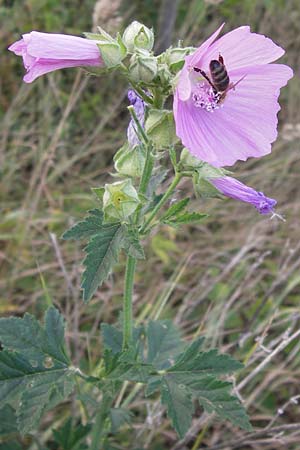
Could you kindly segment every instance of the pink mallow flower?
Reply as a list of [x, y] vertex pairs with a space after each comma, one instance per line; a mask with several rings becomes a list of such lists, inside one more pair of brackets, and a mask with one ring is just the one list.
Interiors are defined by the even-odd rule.
[[59, 69], [78, 66], [104, 66], [96, 41], [70, 35], [45, 33], [33, 31], [23, 35], [22, 39], [12, 44], [8, 49], [23, 58], [23, 62], [27, 72], [23, 79], [26, 83], [30, 83], [43, 74]]
[[[278, 98], [281, 89], [293, 75], [293, 71], [288, 66], [280, 64], [269, 64], [284, 55], [284, 50], [263, 35], [251, 33], [249, 26], [242, 26], [217, 39], [223, 25], [192, 54], [186, 57], [184, 66], [180, 73], [174, 96], [174, 113], [176, 125], [176, 132], [185, 147], [196, 157], [216, 167], [232, 165], [238, 160], [245, 160], [249, 157], [260, 157], [271, 152], [271, 144], [277, 138], [277, 114], [280, 109]], [[210, 69], [211, 67], [222, 89], [216, 87]], [[226, 81], [230, 83], [225, 90]], [[226, 79], [226, 71], [229, 79]]]
[[252, 188], [229, 176], [226, 176], [218, 178], [210, 178], [210, 182], [225, 196], [251, 204], [258, 210], [260, 214], [265, 214], [274, 213], [274, 208], [277, 203], [276, 199], [272, 199], [265, 196], [263, 192], [258, 192]]

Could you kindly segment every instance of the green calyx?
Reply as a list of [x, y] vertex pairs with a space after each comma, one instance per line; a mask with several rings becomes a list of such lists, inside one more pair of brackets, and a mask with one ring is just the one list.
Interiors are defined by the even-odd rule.
[[144, 146], [142, 145], [135, 146], [132, 150], [127, 142], [116, 154], [114, 157], [115, 167], [116, 171], [121, 175], [129, 177], [138, 178], [142, 176], [146, 158], [146, 152]]
[[153, 31], [144, 25], [137, 21], [133, 21], [125, 30], [122, 37], [124, 43], [128, 51], [132, 53], [136, 50], [144, 50], [151, 51], [153, 47], [154, 43], [154, 35]]
[[168, 110], [150, 109], [146, 122], [145, 127], [147, 134], [151, 140], [158, 149], [168, 148], [174, 145], [178, 140], [175, 130], [175, 124], [172, 112]]
[[118, 220], [122, 222], [127, 222], [129, 217], [134, 213], [140, 203], [137, 191], [132, 184], [132, 182], [130, 179], [126, 179], [126, 180], [113, 183], [114, 184], [106, 184], [104, 193], [103, 198], [103, 209], [105, 216], [105, 220]]

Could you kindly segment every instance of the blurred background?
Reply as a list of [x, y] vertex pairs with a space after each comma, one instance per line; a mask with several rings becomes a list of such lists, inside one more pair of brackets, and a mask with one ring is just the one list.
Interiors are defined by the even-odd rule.
[[[197, 46], [225, 20], [225, 31], [248, 23], [253, 31], [266, 34], [287, 51], [281, 61], [294, 68], [295, 76], [282, 91], [279, 118], [279, 136], [270, 155], [258, 161], [254, 159], [233, 168], [240, 180], [278, 200], [277, 210], [287, 221], [261, 216], [251, 207], [234, 201], [193, 201], [196, 208], [211, 215], [204, 223], [176, 231], [166, 228], [157, 233], [147, 248], [148, 261], [139, 265], [135, 295], [135, 315], [141, 320], [158, 315], [162, 318], [173, 318], [188, 337], [197, 331], [207, 336], [209, 345], [221, 348], [245, 363], [246, 367], [236, 378], [237, 391], [247, 406], [255, 431], [249, 436], [227, 423], [220, 423], [198, 411], [191, 432], [180, 442], [157, 404], [137, 395], [131, 408], [136, 417], [133, 429], [124, 429], [115, 444], [119, 449], [217, 449], [300, 449], [300, 383], [300, 341], [296, 334], [300, 327], [300, 185], [299, 181], [300, 161], [299, 147], [300, 129], [300, 0], [122, 0], [1, 0], [0, 5], [0, 38], [1, 54], [0, 77], [0, 188], [1, 205], [0, 230], [0, 315], [22, 315], [26, 310], [41, 317], [48, 304], [53, 303], [64, 313], [68, 324], [67, 338], [75, 363], [92, 370], [102, 353], [98, 327], [102, 321], [114, 323], [120, 311], [124, 265], [122, 259], [115, 272], [87, 306], [81, 302], [80, 283], [82, 248], [76, 243], [63, 242], [59, 239], [63, 231], [96, 204], [89, 188], [104, 184], [113, 170], [112, 157], [125, 138], [128, 119], [125, 81], [115, 74], [99, 78], [88, 76], [83, 70], [73, 69], [62, 70], [40, 78], [29, 86], [22, 82], [23, 70], [21, 60], [6, 50], [23, 33], [35, 30], [79, 35], [100, 25], [108, 31], [123, 29], [134, 18], [155, 29], [158, 51], [180, 39], [187, 45]], [[37, 436], [41, 443], [47, 442], [50, 429], [66, 417], [67, 408], [61, 407], [46, 417]], [[24, 449], [36, 448], [29, 437], [20, 442]], [[188, 194], [193, 190], [187, 181], [180, 186]]]

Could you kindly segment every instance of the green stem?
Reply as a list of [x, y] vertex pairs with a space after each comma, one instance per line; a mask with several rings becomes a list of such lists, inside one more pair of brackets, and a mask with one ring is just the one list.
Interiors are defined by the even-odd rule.
[[127, 261], [125, 276], [125, 283], [123, 303], [123, 349], [127, 349], [132, 339], [133, 322], [132, 305], [132, 296], [133, 292], [134, 276], [136, 264], [136, 260], [133, 256], [128, 256]]
[[104, 395], [102, 402], [100, 403], [100, 407], [96, 415], [96, 419], [91, 432], [91, 436], [92, 440], [90, 450], [98, 450], [102, 448], [103, 442], [109, 431], [110, 425], [108, 420], [108, 416], [109, 408], [111, 407], [112, 401], [111, 397]]
[[145, 234], [148, 230], [148, 228], [157, 213], [161, 208], [167, 201], [173, 193], [176, 187], [180, 181], [182, 177], [182, 173], [176, 173], [174, 179], [161, 199], [153, 209], [148, 218], [143, 226], [140, 231], [141, 234]]
[[147, 145], [149, 144], [149, 140], [141, 124], [140, 123], [133, 106], [131, 105], [127, 107], [129, 108], [128, 109], [132, 118], [136, 125], [141, 138], [142, 138], [144, 144]]
[[139, 189], [139, 193], [144, 195], [146, 193], [148, 184], [151, 177], [154, 164], [154, 159], [152, 153], [152, 144], [150, 143], [149, 142], [146, 148], [146, 157], [142, 175], [140, 182]]
[[144, 101], [146, 103], [150, 105], [153, 105], [153, 99], [146, 94], [143, 90], [143, 89], [140, 88], [129, 79], [129, 81], [133, 88]]

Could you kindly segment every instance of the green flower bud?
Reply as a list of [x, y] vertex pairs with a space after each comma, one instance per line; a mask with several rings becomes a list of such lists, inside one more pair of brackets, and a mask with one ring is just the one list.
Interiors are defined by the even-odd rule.
[[166, 61], [169, 66], [171, 70], [171, 71], [176, 72], [182, 68], [184, 64], [185, 60], [185, 57], [193, 51], [196, 50], [191, 47], [183, 48], [178, 47], [176, 48], [171, 48], [166, 51]]
[[192, 180], [193, 180], [193, 185], [195, 194], [197, 197], [208, 198], [222, 198], [222, 196], [218, 190], [216, 189], [214, 185], [210, 183], [208, 179], [202, 177], [198, 172], [194, 172]]
[[150, 51], [152, 50], [154, 43], [154, 35], [152, 30], [137, 21], [133, 21], [125, 30], [123, 36], [123, 41], [127, 48], [129, 52], [133, 53], [136, 50], [141, 50], [139, 49]]
[[173, 76], [169, 69], [167, 64], [159, 64], [158, 69], [158, 75], [160, 78], [161, 84], [165, 86], [169, 86], [171, 80]]
[[130, 148], [128, 144], [125, 144], [114, 156], [115, 167], [116, 171], [123, 175], [133, 177], [141, 177], [145, 163], [146, 155], [144, 146], [138, 145], [134, 149]]
[[172, 111], [164, 110], [151, 109], [146, 120], [145, 129], [148, 135], [155, 145], [159, 149], [167, 148], [175, 144], [178, 140], [175, 130], [175, 125]]
[[130, 77], [133, 81], [138, 82], [143, 82], [148, 83], [152, 81], [156, 76], [158, 72], [158, 66], [156, 57], [152, 56], [148, 54], [139, 52], [139, 53], [132, 56], [130, 65], [129, 67]]
[[137, 191], [132, 184], [131, 179], [126, 179], [126, 180], [113, 183], [114, 184], [105, 184], [105, 191], [103, 197], [103, 209], [105, 216], [105, 220], [111, 220], [116, 219], [121, 221], [125, 221], [134, 213], [138, 206], [140, 202]]
[[194, 169], [201, 168], [204, 164], [204, 162], [200, 160], [195, 157], [185, 148], [183, 148], [183, 149], [180, 156], [180, 162], [184, 169]]
[[126, 56], [127, 52], [126, 48], [123, 43], [119, 35], [118, 34], [116, 39], [111, 38], [106, 32], [106, 35], [101, 38], [102, 35], [99, 35], [101, 39], [96, 43], [99, 49], [103, 60], [105, 64], [106, 68], [112, 68], [118, 66]]

